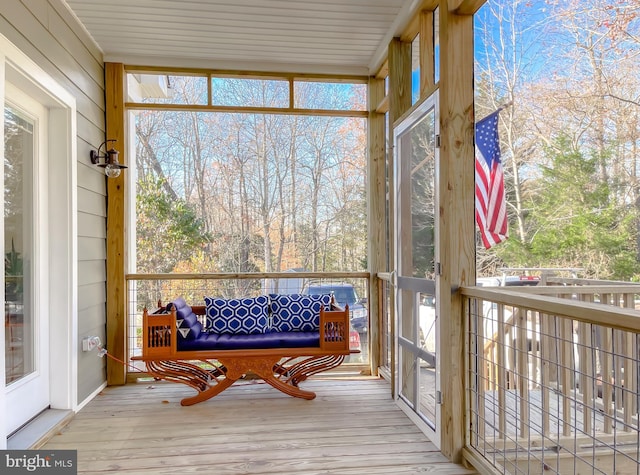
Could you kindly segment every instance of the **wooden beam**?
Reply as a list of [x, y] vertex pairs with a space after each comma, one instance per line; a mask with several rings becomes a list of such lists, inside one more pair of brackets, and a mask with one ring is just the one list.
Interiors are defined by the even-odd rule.
[[434, 15], [432, 11], [424, 11], [419, 14], [420, 20], [420, 97], [424, 100], [433, 90], [435, 85], [434, 38]]
[[403, 42], [394, 37], [389, 46], [388, 58], [389, 70], [390, 120], [393, 123], [405, 113], [411, 106], [411, 43], [407, 42]]
[[[125, 179], [126, 169], [118, 178], [107, 178], [107, 231], [106, 268], [107, 280], [106, 284], [107, 306], [106, 328], [107, 346], [110, 354], [123, 361], [127, 361], [126, 348], [126, 315], [125, 296], [126, 292], [124, 267], [125, 261], [125, 229], [124, 225], [125, 209]], [[119, 63], [105, 63], [106, 138], [117, 140], [120, 163], [126, 164], [125, 103], [124, 89], [125, 79], [124, 66]], [[107, 361], [107, 385], [121, 385], [126, 383], [126, 366], [110, 358]]]
[[239, 78], [250, 79], [287, 80], [291, 79], [296, 80], [319, 81], [354, 83], [360, 83], [364, 84], [368, 83], [369, 77], [365, 75], [343, 74], [323, 74], [284, 72], [255, 71], [243, 70], [200, 68], [192, 68], [160, 66], [130, 65], [125, 65], [125, 71], [135, 73], [183, 75], [190, 76]]
[[438, 185], [439, 207], [439, 226], [436, 245], [439, 250], [441, 273], [436, 280], [436, 298], [440, 303], [440, 357], [442, 399], [441, 410], [441, 450], [449, 459], [460, 461], [465, 441], [465, 372], [463, 300], [459, 292], [452, 292], [458, 285], [475, 285], [474, 158], [473, 16], [458, 15], [451, 12], [451, 6], [461, 4], [455, 0], [442, 0], [439, 11], [440, 21], [440, 75], [439, 88], [441, 145], [439, 155], [439, 178]]
[[483, 6], [486, 0], [450, 0], [448, 3], [449, 11], [459, 15], [472, 15], [476, 13], [479, 8]]
[[400, 40], [403, 42], [407, 42], [411, 43], [420, 30], [420, 13], [418, 12], [413, 18], [404, 30], [400, 36]]
[[384, 96], [384, 97], [379, 103], [376, 107], [375, 110], [376, 112], [384, 114], [389, 111], [389, 98], [388, 96]]
[[[381, 359], [381, 355], [383, 328], [379, 305], [380, 291], [377, 278], [377, 273], [387, 271], [386, 234], [386, 155], [385, 114], [372, 110], [369, 115], [368, 132], [368, 157], [367, 166], [368, 188], [368, 258], [370, 277], [369, 286], [370, 294], [369, 298], [370, 324], [370, 362], [372, 374], [377, 374]], [[371, 78], [369, 85], [369, 108], [374, 109], [385, 97], [385, 79]]]
[[385, 60], [376, 74], [375, 77], [379, 79], [385, 79], [388, 75], [388, 60]]
[[236, 106], [209, 105], [185, 104], [166, 104], [158, 103], [154, 104], [139, 102], [125, 102], [124, 107], [128, 110], [187, 111], [206, 112], [240, 113], [301, 115], [312, 116], [349, 117], [360, 117], [364, 118], [368, 117], [368, 110], [346, 110], [324, 109], [308, 109], [288, 107]]

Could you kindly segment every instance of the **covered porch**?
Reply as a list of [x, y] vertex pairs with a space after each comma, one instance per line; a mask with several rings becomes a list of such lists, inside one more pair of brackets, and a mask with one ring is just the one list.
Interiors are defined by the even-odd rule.
[[[357, 474], [430, 472], [448, 474], [497, 473], [575, 473], [584, 466], [588, 473], [636, 473], [638, 456], [638, 374], [640, 325], [635, 304], [640, 293], [635, 286], [587, 287], [595, 282], [549, 282], [530, 291], [476, 288], [476, 232], [474, 222], [474, 155], [473, 16], [485, 0], [416, 0], [336, 2], [324, 21], [325, 34], [310, 34], [318, 24], [306, 9], [307, 31], [294, 29], [295, 10], [285, 20], [266, 14], [261, 1], [248, 8], [211, 1], [213, 12], [181, 11], [180, 1], [156, 11], [156, 2], [122, 3], [113, 11], [114, 25], [105, 24], [105, 2], [81, 0], [22, 2], [19, 10], [3, 13], [11, 25], [1, 30], [78, 97], [78, 131], [74, 101], [68, 146], [72, 158], [69, 239], [74, 250], [65, 264], [70, 268], [70, 331], [63, 327], [71, 355], [55, 369], [71, 374], [63, 397], [46, 399], [47, 409], [63, 407], [69, 417], [34, 443], [18, 448], [77, 449], [80, 473], [197, 473]], [[366, 269], [308, 274], [307, 278], [358, 281], [369, 319], [361, 359], [302, 383], [318, 395], [312, 402], [291, 398], [250, 377], [204, 403], [182, 408], [179, 401], [193, 392], [187, 387], [152, 380], [130, 360], [138, 350], [139, 315], [146, 304], [183, 295], [184, 289], [161, 284], [153, 298], [143, 301], [138, 293], [144, 282], [260, 280], [254, 291], [270, 288], [264, 282], [295, 277], [272, 269], [196, 274], [136, 274], [130, 259], [131, 198], [135, 198], [135, 133], [130, 116], [148, 105], [127, 96], [127, 75], [168, 77], [173, 74], [204, 78], [208, 98], [199, 104], [154, 103], [157, 110], [359, 117], [365, 123]], [[431, 208], [433, 229], [429, 272], [414, 277], [415, 256], [424, 257], [413, 245], [410, 187], [394, 181], [396, 172], [412, 176], [418, 167], [394, 157], [393, 132], [426, 105], [434, 126], [419, 164], [433, 163]], [[282, 106], [215, 104], [210, 97], [214, 78], [278, 80], [290, 87]], [[317, 82], [366, 84], [366, 106], [357, 111], [313, 110], [294, 104], [297, 84]], [[130, 167], [119, 176], [106, 179], [88, 158], [105, 139], [119, 142], [120, 162]], [[352, 49], [343, 47], [351, 26], [341, 16], [359, 14], [365, 21], [352, 32], [377, 31]], [[81, 347], [83, 340], [99, 335], [110, 356], [103, 360]], [[244, 13], [255, 22], [209, 28], [208, 22]], [[181, 31], [158, 28], [166, 19], [183, 14], [192, 21]], [[59, 335], [52, 332], [52, 355], [61, 347]], [[326, 8], [324, 2], [300, 2], [313, 10]], [[203, 38], [183, 40], [189, 30], [200, 31]], [[206, 295], [202, 287], [187, 289], [195, 295]], [[16, 435], [1, 423], [0, 435]], [[259, 24], [259, 38], [246, 38]], [[5, 337], [13, 328], [10, 318], [5, 324]], [[162, 32], [162, 37], [149, 38], [149, 31]], [[202, 58], [208, 50], [220, 55]], [[276, 2], [281, 12], [288, 2]]]

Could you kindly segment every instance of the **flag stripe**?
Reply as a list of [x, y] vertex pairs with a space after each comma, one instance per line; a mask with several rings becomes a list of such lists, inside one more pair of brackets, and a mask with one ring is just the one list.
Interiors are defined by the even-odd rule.
[[475, 130], [476, 140], [476, 153], [475, 174], [476, 180], [475, 191], [476, 199], [475, 214], [477, 223], [483, 243], [487, 249], [507, 239], [508, 235], [508, 221], [504, 188], [504, 176], [500, 156], [498, 129], [498, 115], [499, 109], [476, 124]]

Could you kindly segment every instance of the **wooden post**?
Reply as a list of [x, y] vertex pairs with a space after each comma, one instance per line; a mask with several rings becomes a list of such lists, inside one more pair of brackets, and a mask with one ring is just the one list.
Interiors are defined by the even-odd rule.
[[381, 359], [381, 336], [384, 334], [379, 304], [381, 296], [377, 278], [377, 273], [388, 271], [388, 257], [386, 251], [386, 190], [385, 161], [386, 157], [385, 148], [385, 115], [374, 111], [385, 95], [385, 79], [371, 78], [369, 86], [368, 160], [367, 165], [368, 189], [368, 216], [369, 220], [368, 235], [368, 260], [370, 276], [369, 291], [370, 332], [369, 336], [371, 373], [376, 375]]
[[[439, 250], [441, 274], [436, 278], [436, 297], [440, 303], [440, 359], [442, 402], [441, 409], [441, 452], [453, 461], [461, 461], [465, 438], [465, 374], [463, 298], [455, 289], [461, 285], [475, 285], [475, 241], [474, 202], [475, 170], [474, 162], [473, 23], [473, 15], [459, 15], [450, 11], [450, 0], [442, 0], [439, 7], [440, 73], [439, 87], [441, 143], [439, 165], [439, 226], [436, 245]], [[457, 7], [461, 2], [453, 2]]]
[[[106, 325], [107, 347], [110, 354], [122, 361], [126, 361], [126, 338], [125, 275], [124, 271], [125, 259], [125, 230], [124, 226], [125, 208], [125, 179], [126, 169], [118, 178], [107, 178], [107, 231], [106, 268], [107, 280], [106, 284], [107, 308]], [[126, 164], [126, 148], [124, 96], [124, 86], [125, 76], [123, 63], [105, 63], [106, 138], [117, 140], [116, 144], [120, 163]], [[110, 358], [107, 361], [107, 385], [121, 385], [126, 383], [126, 366]]]
[[[389, 43], [388, 54], [389, 84], [389, 130], [388, 137], [393, 137], [393, 125], [411, 106], [411, 44], [395, 38]], [[394, 155], [392, 145], [390, 144], [388, 156], [388, 180], [390, 187], [394, 187]], [[389, 257], [394, 262], [396, 250], [394, 244], [396, 230], [390, 225], [389, 246]], [[395, 223], [395, 208], [396, 204], [394, 194], [389, 192], [389, 223]], [[394, 359], [390, 368], [395, 368], [398, 362]], [[392, 301], [392, 308], [396, 308], [395, 295]], [[401, 328], [393, 327], [394, 334], [399, 332]], [[396, 384], [394, 379], [391, 391], [395, 391]], [[394, 350], [391, 355], [396, 355]], [[394, 393], [394, 398], [398, 395]]]
[[432, 11], [422, 11], [420, 14], [420, 98], [424, 99], [431, 95], [435, 89], [434, 34], [434, 15]]
[[[411, 106], [411, 43], [403, 42], [399, 38], [395, 38], [390, 42], [388, 52], [389, 74], [389, 87], [390, 103], [389, 107], [390, 123], [393, 125]], [[394, 136], [390, 132], [389, 137]]]

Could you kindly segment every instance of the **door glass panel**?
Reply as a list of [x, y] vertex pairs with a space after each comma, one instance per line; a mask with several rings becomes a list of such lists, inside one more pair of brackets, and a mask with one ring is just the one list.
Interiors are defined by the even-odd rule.
[[435, 237], [434, 228], [435, 224], [434, 213], [435, 182], [434, 178], [435, 166], [435, 136], [434, 127], [435, 113], [433, 108], [416, 126], [412, 131], [411, 176], [411, 210], [413, 259], [412, 264], [412, 277], [434, 279], [434, 263]]
[[435, 298], [433, 295], [425, 293], [419, 293], [419, 342], [421, 349], [435, 355], [436, 349], [436, 315]]
[[396, 186], [397, 206], [397, 304], [398, 318], [400, 387], [399, 394], [426, 423], [434, 432], [434, 438], [438, 439], [438, 380], [437, 359], [439, 340], [437, 332], [438, 326], [437, 309], [435, 296], [436, 228], [436, 175], [437, 153], [436, 145], [437, 123], [437, 99], [432, 96], [402, 123], [396, 130], [397, 176]]
[[409, 349], [402, 345], [400, 347], [400, 366], [402, 372], [401, 377], [401, 383], [400, 394], [411, 406], [415, 408], [416, 404], [415, 382], [416, 358], [413, 352]]
[[414, 293], [410, 290], [406, 290], [400, 289], [398, 296], [399, 297], [402, 310], [402, 323], [399, 328], [401, 336], [405, 339], [415, 343], [416, 339], [416, 330], [413, 317], [414, 311]]
[[420, 368], [419, 379], [420, 391], [419, 389], [420, 400], [419, 413], [433, 429], [435, 428], [436, 414], [436, 394], [437, 394], [435, 357], [435, 353], [426, 359], [420, 358], [419, 363]]
[[[413, 260], [412, 271], [414, 277], [435, 280], [435, 185], [435, 110], [431, 109], [414, 129], [411, 159], [411, 211]], [[433, 294], [416, 293], [418, 339], [417, 344], [426, 353], [421, 353], [418, 362], [418, 381], [420, 402], [417, 412], [435, 429], [436, 415], [436, 363], [437, 347], [435, 298]]]
[[5, 113], [4, 143], [5, 147], [4, 168], [4, 240], [5, 258], [4, 262], [5, 280], [5, 354], [6, 384], [10, 385], [35, 371], [35, 329], [29, 296], [31, 292], [30, 275], [32, 223], [31, 209], [32, 191], [31, 168], [34, 156], [34, 122], [22, 115], [19, 111], [6, 106]]

